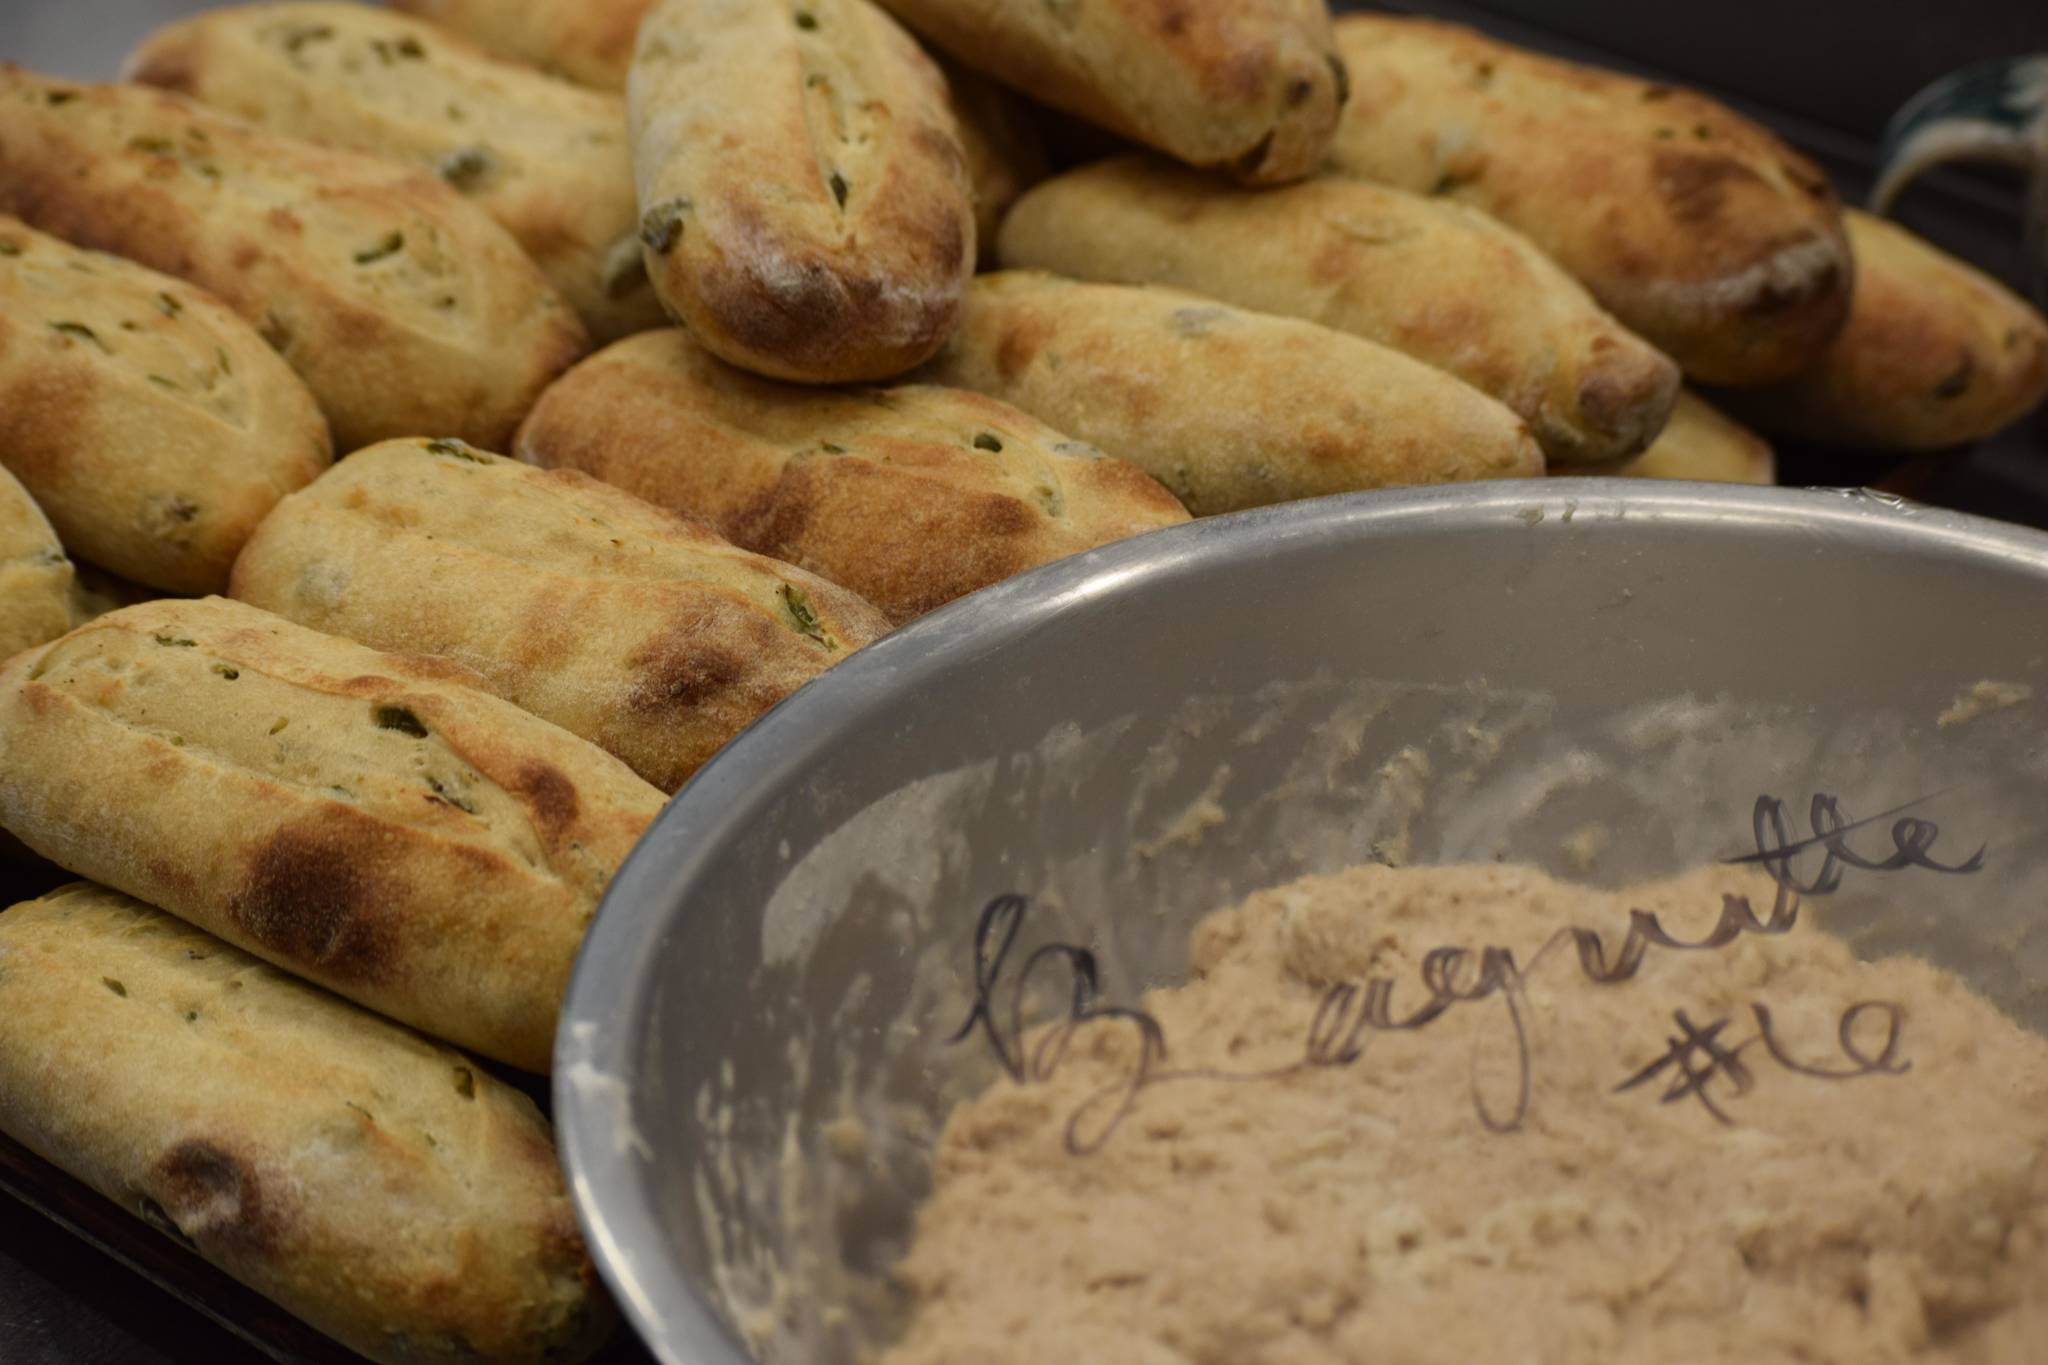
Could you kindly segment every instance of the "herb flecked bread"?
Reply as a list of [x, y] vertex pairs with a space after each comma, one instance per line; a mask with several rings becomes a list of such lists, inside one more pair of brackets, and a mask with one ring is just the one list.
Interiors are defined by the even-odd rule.
[[975, 257], [974, 219], [963, 155], [940, 71], [896, 23], [866, 0], [663, 0], [643, 22], [627, 94], [647, 270], [660, 297], [704, 346], [728, 362], [767, 376], [805, 382], [867, 381], [899, 375], [930, 356], [951, 332]]
[[536, 465], [577, 469], [662, 507], [707, 521], [737, 545], [790, 562], [859, 593], [899, 623], [1024, 569], [1139, 532], [1187, 520], [1186, 512], [1163, 487], [1135, 467], [1061, 435], [1015, 408], [963, 390], [918, 386], [856, 391], [805, 388], [746, 374], [716, 360], [676, 328], [622, 341], [579, 364], [547, 391], [520, 431], [514, 454]]
[[1886, 451], [1939, 450], [1988, 436], [2022, 418], [2048, 396], [2048, 319], [1996, 281], [1895, 224], [1852, 210], [1845, 217], [1857, 264], [1857, 285], [1847, 324], [1810, 368], [1776, 386], [1728, 395], [1743, 416], [1769, 430], [1823, 442]]
[[1333, 176], [1264, 191], [1235, 189], [1155, 158], [1130, 155], [1074, 170], [1036, 186], [1015, 205], [1000, 231], [1001, 263], [1099, 282], [1172, 285], [1247, 308], [1305, 319], [1391, 347], [1450, 372], [1523, 416], [1552, 462], [1604, 462], [1640, 452], [1660, 430], [1676, 398], [1680, 375], [1673, 363], [1601, 310], [1578, 284], [1520, 235], [1474, 210], [1383, 186]]
[[0, 912], [0, 1130], [320, 1330], [386, 1365], [567, 1365], [591, 1355], [615, 1320], [578, 1234], [548, 1127], [531, 1102], [455, 1052], [294, 979], [171, 917], [111, 890], [79, 882]]
[[1616, 476], [1770, 485], [1776, 481], [1775, 453], [1768, 442], [1728, 417], [1690, 390], [1682, 391], [1667, 426], [1647, 451], [1613, 469]]
[[392, 441], [353, 455], [272, 513], [245, 549], [233, 573], [233, 595], [311, 627], [387, 649], [440, 656], [475, 670], [497, 694], [611, 751], [657, 787], [672, 792], [719, 747], [788, 693], [888, 628], [879, 612], [855, 594], [787, 564], [736, 548], [708, 529], [574, 471], [545, 471], [451, 441]]
[[504, 228], [437, 177], [380, 158], [269, 133], [174, 93], [132, 85], [79, 85], [0, 64], [0, 210], [80, 245], [118, 254], [207, 288], [249, 323], [306, 380], [343, 451], [393, 435], [449, 435], [490, 443], [506, 440], [540, 388], [589, 348], [584, 328]]
[[153, 903], [265, 959], [423, 1031], [530, 1070], [547, 1070], [560, 999], [586, 926], [612, 874], [663, 804], [663, 796], [607, 754], [485, 692], [471, 676], [444, 663], [393, 656], [318, 634], [240, 603], [216, 598], [148, 603], [106, 615], [0, 669], [0, 823], [50, 862]]
[[424, 18], [489, 50], [599, 90], [624, 90], [639, 24], [657, 0], [388, 0], [390, 8]]
[[69, 628], [74, 592], [74, 568], [48, 520], [31, 496], [7, 470], [0, 465], [0, 661], [63, 634]]
[[1598, 302], [1704, 383], [1765, 383], [1798, 370], [1817, 356], [1847, 314], [1853, 271], [1832, 188], [1819, 170], [1772, 135], [1713, 101], [1686, 91], [1534, 54], [1457, 25], [1390, 15], [1350, 14], [1336, 22], [1337, 41], [1351, 76], [1352, 94], [1331, 149], [1330, 166], [1343, 173], [1443, 196], [1488, 212], [1520, 231], [1586, 284]]
[[0, 214], [0, 463], [23, 479], [71, 550], [121, 575], [173, 593], [220, 591], [243, 541], [279, 498], [314, 479], [332, 461], [328, 427], [306, 386], [248, 324], [207, 292], [115, 256], [82, 250]]
[[1504, 405], [1440, 370], [1369, 341], [1300, 320], [1240, 310], [1201, 296], [1162, 287], [1079, 283], [1031, 271], [979, 275], [970, 286], [961, 327], [950, 345], [917, 376], [923, 381], [984, 392], [1142, 468], [1198, 516], [1365, 488], [1543, 474], [1543, 455], [1524, 422]]
[[305, 3], [264, 3], [204, 12], [155, 32], [128, 58], [127, 78], [173, 90], [279, 133], [383, 156], [434, 172], [505, 226], [600, 342], [666, 323], [641, 264], [624, 100], [496, 59], [430, 24], [359, 4], [311, 0]]
[[1328, 144], [1348, 90], [1324, 0], [1234, 0], [1230, 3], [1164, 4], [1141, 0], [885, 0], [906, 24], [950, 55], [1021, 92], [1200, 168], [1220, 169], [1247, 183], [1270, 184], [1296, 179], [1316, 169]]

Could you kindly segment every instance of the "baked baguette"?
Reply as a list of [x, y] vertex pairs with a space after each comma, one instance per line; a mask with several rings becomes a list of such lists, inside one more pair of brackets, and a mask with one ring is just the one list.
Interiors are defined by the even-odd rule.
[[75, 589], [74, 568], [46, 517], [27, 491], [4, 467], [0, 467], [0, 661], [63, 634], [70, 626], [71, 604]]
[[109, 889], [77, 882], [0, 913], [0, 1130], [328, 1335], [379, 1362], [571, 1362], [589, 1356], [614, 1320], [578, 1234], [547, 1125], [531, 1102], [455, 1052], [294, 979], [162, 913]]
[[1133, 463], [1160, 481], [1198, 516], [1325, 494], [1397, 485], [1541, 475], [1541, 451], [1523, 422], [1503, 405], [1448, 374], [1374, 343], [1299, 320], [1239, 310], [1196, 295], [1166, 288], [1079, 283], [1032, 271], [979, 275], [970, 286], [960, 331], [920, 378], [985, 393]]
[[337, 447], [346, 450], [395, 434], [449, 435], [488, 443], [507, 439], [541, 387], [589, 348], [582, 326], [503, 227], [437, 177], [369, 155], [322, 146], [261, 130], [177, 94], [131, 85], [78, 85], [0, 64], [0, 209], [80, 245], [113, 252], [202, 286], [251, 323], [304, 379], [328, 418]]
[[514, 453], [534, 465], [577, 469], [655, 504], [708, 522], [734, 543], [802, 567], [859, 593], [897, 624], [1024, 569], [1142, 531], [1187, 520], [1187, 514], [1166, 490], [1138, 469], [1061, 435], [1014, 408], [972, 392], [923, 386], [857, 391], [804, 388], [747, 374], [716, 360], [676, 328], [623, 341], [577, 365], [545, 393], [519, 434]]
[[788, 693], [888, 627], [870, 604], [815, 575], [732, 546], [709, 530], [574, 471], [544, 471], [451, 441], [389, 442], [353, 455], [307, 489], [280, 504], [242, 553], [233, 575], [233, 595], [309, 626], [384, 648], [446, 657], [477, 671], [495, 693], [611, 751], [662, 790], [673, 791], [722, 744]]
[[1323, 0], [1235, 0], [1231, 3], [1174, 5], [1121, 0], [1084, 4], [1077, 1], [885, 0], [913, 30], [953, 56], [1037, 100], [1072, 113], [1197, 167], [1221, 169], [1247, 183], [1272, 184], [1299, 178], [1319, 166], [1348, 89]]
[[662, 795], [598, 749], [486, 693], [459, 668], [379, 653], [313, 632], [237, 602], [216, 598], [148, 603], [105, 615], [0, 670], [0, 823], [50, 862], [153, 903], [249, 951], [395, 1019], [531, 1071], [547, 1069], [559, 1002], [586, 925], [611, 875], [664, 803]]
[[971, 193], [979, 262], [985, 267], [995, 264], [997, 235], [1003, 219], [1022, 194], [1048, 175], [1047, 154], [1042, 136], [1024, 102], [1006, 88], [950, 60], [941, 60]]
[[242, 542], [279, 498], [314, 479], [333, 460], [327, 425], [307, 387], [247, 323], [205, 291], [117, 257], [80, 249], [0, 214], [0, 461], [30, 488], [66, 544], [82, 556], [133, 580], [175, 593], [220, 591]]
[[808, 382], [875, 380], [899, 374], [925, 359], [946, 339], [957, 317], [961, 288], [975, 261], [974, 221], [963, 158], [942, 75], [905, 32], [867, 0], [663, 0], [644, 21], [627, 94], [647, 269], [658, 294], [704, 346], [731, 363], [773, 377]]
[[597, 89], [622, 91], [625, 87], [638, 27], [656, 0], [386, 0], [390, 8], [424, 18], [493, 52]]
[[509, 231], [600, 342], [666, 323], [641, 264], [624, 100], [496, 59], [427, 23], [354, 3], [311, 0], [211, 10], [156, 31], [128, 59], [127, 78], [177, 91], [277, 132], [383, 156], [433, 172], [469, 197]]
[[1893, 223], [1852, 209], [1845, 217], [1857, 263], [1857, 286], [1847, 324], [1813, 366], [1776, 386], [1726, 396], [1741, 415], [1770, 431], [1840, 445], [1887, 451], [1938, 450], [1989, 436], [2023, 417], [2048, 395], [2048, 319], [2001, 284]]
[[1444, 195], [1492, 214], [1522, 232], [1586, 285], [1601, 304], [1704, 383], [1749, 384], [1782, 378], [1815, 358], [1847, 314], [1852, 269], [1833, 191], [1820, 171], [1769, 133], [1703, 96], [1530, 53], [1457, 25], [1406, 17], [1355, 13], [1338, 20], [1335, 33], [1353, 85], [1329, 158], [1334, 170], [1420, 192]]
[[1473, 209], [1347, 178], [1322, 178], [1268, 191], [1233, 188], [1152, 157], [1129, 155], [1075, 170], [1038, 185], [1016, 204], [999, 233], [1001, 264], [1101, 282], [1172, 285], [1250, 309], [1307, 319], [1390, 347], [1445, 370], [1499, 399], [1527, 421], [1551, 462], [1604, 462], [1640, 452], [1662, 426], [1676, 397], [1680, 374], [1671, 362], [1600, 309], [1581, 287], [1524, 238]]
[[1689, 389], [1681, 392], [1669, 422], [1648, 450], [1612, 470], [1616, 476], [1769, 485], [1776, 482], [1776, 456], [1769, 442], [1726, 416]]

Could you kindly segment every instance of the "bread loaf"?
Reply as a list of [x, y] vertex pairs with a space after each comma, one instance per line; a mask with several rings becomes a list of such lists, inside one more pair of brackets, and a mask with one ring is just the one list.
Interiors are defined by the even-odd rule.
[[1798, 370], [1818, 355], [1846, 315], [1853, 273], [1833, 191], [1819, 170], [1768, 132], [1696, 94], [1534, 54], [1452, 24], [1390, 15], [1350, 14], [1335, 26], [1353, 89], [1331, 150], [1330, 165], [1339, 172], [1449, 198], [1493, 214], [1528, 237], [1584, 283], [1603, 306], [1704, 383], [1765, 383]]
[[239, 546], [279, 498], [310, 481], [332, 462], [327, 424], [303, 383], [250, 326], [205, 291], [117, 257], [86, 251], [0, 215], [0, 463], [22, 478], [73, 551], [128, 578], [171, 592], [201, 593], [223, 589]]
[[168, 916], [110, 890], [78, 882], [0, 913], [0, 1131], [355, 1351], [389, 1365], [573, 1363], [590, 1355], [614, 1319], [580, 1239], [547, 1126], [530, 1101], [454, 1052], [290, 977]]
[[639, 24], [656, 0], [387, 0], [390, 8], [424, 18], [497, 54], [600, 90], [623, 91]]
[[1022, 194], [1047, 175], [1047, 157], [1042, 137], [1023, 101], [998, 84], [952, 61], [941, 61], [964, 160], [974, 211], [978, 259], [984, 266], [995, 264], [996, 238], [1003, 219]]
[[51, 526], [31, 496], [5, 468], [0, 466], [0, 661], [63, 634], [69, 628], [75, 571]]
[[383, 156], [435, 173], [507, 228], [600, 342], [666, 323], [642, 266], [623, 99], [498, 60], [422, 21], [340, 0], [309, 0], [210, 10], [157, 31], [128, 58], [127, 77], [188, 95], [276, 132]]
[[1313, 172], [1324, 154], [1346, 95], [1346, 74], [1335, 49], [1324, 0], [1235, 0], [1230, 4], [1167, 5], [1129, 0], [986, 3], [981, 0], [885, 0], [904, 22], [951, 56], [1044, 103], [1065, 110], [1197, 167], [1220, 169], [1248, 183], [1271, 185]]
[[1657, 434], [1676, 399], [1677, 367], [1595, 305], [1582, 287], [1518, 234], [1472, 209], [1353, 179], [1329, 177], [1258, 192], [1230, 187], [1154, 158], [1130, 155], [1075, 170], [1036, 186], [1017, 203], [1000, 232], [1001, 263], [1100, 282], [1169, 284], [1247, 308], [1313, 321], [1390, 347], [1445, 370], [1499, 399], [1527, 421], [1551, 462], [1596, 463], [1638, 453]]
[[573, 471], [544, 471], [450, 441], [394, 441], [357, 453], [275, 510], [244, 551], [233, 576], [233, 595], [309, 626], [387, 649], [440, 656], [476, 670], [497, 694], [607, 749], [661, 789], [673, 792], [715, 750], [783, 696], [888, 628], [878, 611], [855, 595], [802, 570], [735, 548], [709, 530]]
[[1845, 216], [1857, 264], [1857, 285], [1848, 323], [1811, 367], [1777, 385], [1726, 396], [1745, 418], [1773, 432], [1839, 445], [1886, 451], [1938, 450], [1989, 436], [2022, 418], [2048, 395], [2048, 319], [1999, 283], [1893, 223], [1853, 210]]
[[922, 386], [856, 391], [805, 388], [760, 378], [723, 365], [675, 328], [620, 342], [581, 363], [549, 389], [521, 429], [514, 453], [536, 465], [577, 469], [657, 505], [707, 521], [734, 543], [805, 568], [860, 594], [898, 623], [1023, 569], [1142, 531], [1187, 520], [1186, 512], [1160, 485], [1133, 466], [1065, 437], [1008, 405], [967, 391]]
[[1239, 310], [1197, 295], [1165, 288], [1079, 283], [1033, 272], [999, 272], [974, 279], [957, 337], [920, 375], [928, 382], [972, 389], [1021, 408], [1049, 425], [1131, 461], [1160, 481], [1196, 516], [1357, 489], [1543, 473], [1542, 455], [1526, 425], [1506, 407], [1444, 372], [1363, 339], [1298, 320]]
[[964, 162], [941, 74], [907, 34], [867, 0], [664, 0], [643, 23], [628, 94], [647, 268], [657, 292], [703, 346], [729, 362], [772, 377], [808, 382], [875, 380], [899, 374], [927, 358], [950, 334], [975, 256], [974, 225]]
[[611, 875], [662, 806], [662, 795], [598, 749], [486, 693], [458, 668], [379, 653], [304, 629], [240, 603], [216, 599], [152, 602], [107, 614], [57, 641], [16, 657], [0, 675], [0, 823], [52, 863], [153, 903], [274, 963], [421, 1030], [533, 1071], [548, 1067], [557, 1010], [583, 932]]
[[343, 451], [394, 434], [448, 435], [489, 443], [507, 440], [540, 388], [588, 348], [583, 327], [507, 232], [478, 207], [432, 175], [364, 154], [317, 145], [255, 128], [176, 94], [130, 85], [83, 86], [0, 65], [0, 210], [80, 245], [109, 251], [201, 285], [249, 322], [308, 383]]
[[1775, 453], [1768, 442], [1729, 418], [1690, 390], [1682, 391], [1668, 423], [1649, 449], [1613, 470], [1619, 476], [1675, 480], [1745, 483], [1767, 485], [1776, 482]]

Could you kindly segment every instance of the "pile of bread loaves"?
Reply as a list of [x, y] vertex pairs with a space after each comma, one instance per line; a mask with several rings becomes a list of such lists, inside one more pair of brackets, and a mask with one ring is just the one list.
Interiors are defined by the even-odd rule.
[[[1681, 387], [1690, 378], [1762, 429], [1881, 449], [1945, 448], [2013, 422], [2048, 391], [2048, 323], [1994, 283], [1893, 227], [1840, 209], [1824, 177], [1770, 135], [1695, 94], [1552, 61], [1431, 21], [1360, 15], [1336, 22], [1313, 0], [781, 0], [401, 0], [396, 12], [344, 3], [263, 3], [208, 12], [148, 38], [118, 84], [88, 85], [0, 66], [0, 827], [84, 881], [0, 914], [0, 1129], [363, 1354], [385, 1361], [568, 1361], [589, 1353], [610, 1325], [539, 1112], [477, 1059], [545, 1072], [566, 975], [605, 884], [671, 791], [766, 707], [893, 626], [1024, 568], [1193, 516], [1360, 488], [1584, 470], [1769, 481], [1770, 447]], [[1048, 179], [1045, 130], [1107, 155]]]

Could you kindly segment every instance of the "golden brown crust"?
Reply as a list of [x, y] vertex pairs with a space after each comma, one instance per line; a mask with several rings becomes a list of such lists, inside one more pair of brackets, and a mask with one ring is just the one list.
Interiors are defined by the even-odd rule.
[[450, 666], [386, 655], [312, 632], [240, 603], [217, 599], [153, 602], [108, 614], [0, 671], [0, 729], [7, 757], [0, 783], [0, 822], [50, 861], [160, 906], [262, 957], [415, 1027], [535, 1071], [548, 1068], [556, 1012], [584, 929], [611, 875], [662, 805], [662, 796], [596, 748], [488, 694]]
[[796, 687], [888, 629], [882, 615], [856, 595], [800, 569], [738, 549], [709, 530], [574, 471], [545, 471], [446, 441], [394, 441], [357, 453], [278, 508], [250, 541], [234, 571], [233, 595], [304, 624], [386, 649], [440, 656], [476, 670], [497, 694], [611, 751], [656, 786], [672, 792], [721, 745]]
[[276, 132], [387, 157], [439, 175], [507, 228], [601, 342], [663, 324], [664, 318], [634, 247], [637, 219], [623, 100], [493, 58], [427, 23], [358, 4], [311, 0], [305, 3], [265, 3], [206, 12], [154, 32], [128, 59], [126, 78], [178, 91]]
[[613, 1320], [577, 1231], [547, 1126], [530, 1101], [457, 1053], [298, 981], [166, 915], [103, 887], [80, 882], [0, 913], [0, 1130], [319, 1329], [380, 1362], [571, 1362], [589, 1356]]
[[994, 4], [960, 0], [886, 0], [887, 5], [912, 28], [957, 59], [1034, 98], [1122, 134], [1196, 167], [1222, 170], [1249, 184], [1283, 183], [1313, 172], [1325, 153], [1347, 90], [1323, 0], [1242, 0], [1229, 4], [1190, 3], [1186, 0], [1055, 0], [1026, 4]]
[[1588, 287], [1600, 303], [1704, 383], [1765, 383], [1797, 370], [1816, 356], [1847, 314], [1852, 267], [1831, 187], [1819, 170], [1772, 135], [1703, 96], [1529, 53], [1463, 27], [1420, 19], [1353, 13], [1336, 23], [1337, 40], [1351, 75], [1352, 94], [1331, 149], [1330, 165], [1341, 172], [1425, 193], [1443, 194], [1492, 214], [1525, 234]]
[[48, 520], [27, 491], [4, 467], [0, 467], [0, 662], [25, 649], [58, 637], [69, 628], [75, 571]]
[[1132, 155], [1085, 167], [1036, 186], [1011, 211], [999, 236], [1002, 264], [1110, 283], [1155, 283], [1186, 289], [1246, 308], [1306, 319], [1380, 343], [1453, 373], [1523, 416], [1553, 462], [1599, 462], [1635, 454], [1659, 431], [1676, 397], [1680, 375], [1672, 363], [1597, 307], [1582, 287], [1511, 229], [1461, 206], [1346, 178], [1323, 178], [1259, 192], [1233, 188], [1155, 158]]
[[1013, 573], [1122, 537], [1186, 520], [1186, 511], [1150, 477], [981, 394], [922, 386], [850, 392], [799, 387], [746, 374], [720, 362], [672, 328], [621, 342], [578, 365], [547, 391], [520, 431], [514, 453], [534, 465], [577, 469], [659, 506], [705, 520], [736, 544], [803, 567], [862, 595], [898, 624]]
[[1667, 426], [1647, 451], [1612, 470], [1616, 476], [1769, 485], [1776, 482], [1776, 456], [1769, 442], [1727, 417], [1689, 389], [1682, 391]]
[[1196, 516], [1362, 488], [1542, 474], [1542, 455], [1525, 424], [1504, 406], [1442, 371], [1370, 342], [1303, 321], [1244, 311], [1172, 289], [1078, 283], [1033, 272], [998, 272], [972, 281], [960, 332], [920, 377], [994, 396], [1138, 466], [1167, 486]]
[[1857, 264], [1857, 286], [1848, 323], [1811, 368], [1778, 385], [1727, 396], [1742, 415], [1769, 430], [1834, 444], [1888, 451], [1939, 450], [1986, 437], [2019, 420], [2048, 397], [2048, 319], [1996, 281], [1892, 223], [1852, 209], [1845, 217]]
[[0, 462], [20, 475], [75, 552], [126, 577], [171, 592], [200, 593], [222, 589], [239, 546], [279, 498], [312, 480], [332, 462], [327, 424], [304, 384], [246, 323], [205, 291], [120, 258], [79, 249], [0, 214]]
[[965, 167], [942, 75], [905, 32], [866, 0], [665, 0], [644, 22], [628, 92], [647, 270], [659, 295], [706, 349], [752, 372], [803, 382], [874, 380], [898, 375], [933, 354], [955, 325], [961, 288], [975, 261], [974, 222]]
[[656, 0], [388, 0], [390, 8], [416, 15], [464, 37], [495, 54], [523, 62], [599, 90], [624, 91], [638, 25]]
[[0, 209], [79, 245], [110, 251], [205, 287], [251, 324], [307, 382], [344, 450], [394, 434], [441, 433], [487, 442], [506, 440], [540, 388], [589, 348], [582, 326], [503, 227], [435, 177], [359, 153], [324, 147], [260, 130], [169, 92], [128, 85], [80, 86], [0, 64]]

